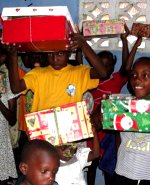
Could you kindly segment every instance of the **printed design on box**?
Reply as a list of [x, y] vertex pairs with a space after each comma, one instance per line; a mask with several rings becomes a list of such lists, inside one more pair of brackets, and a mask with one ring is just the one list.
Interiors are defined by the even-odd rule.
[[139, 34], [144, 37], [150, 38], [150, 24], [135, 23], [133, 23], [131, 31], [132, 36], [133, 35], [138, 36]]
[[102, 100], [102, 104], [103, 122], [103, 129], [110, 129], [115, 130], [130, 131], [149, 132], [150, 132], [150, 121], [149, 123], [150, 117], [150, 100], [146, 100], [142, 99], [140, 100], [130, 99], [126, 100], [118, 99], [105, 99], [107, 100]]
[[132, 139], [128, 140], [127, 139], [126, 146], [127, 150], [130, 152], [142, 151], [140, 152], [142, 153], [149, 152], [150, 150], [150, 138], [147, 134], [143, 133], [142, 134], [140, 133], [133, 134], [135, 133], [131, 132], [131, 133], [131, 137], [129, 137], [133, 139], [131, 140]]
[[124, 32], [124, 21], [117, 19], [113, 19], [115, 20], [97, 20], [87, 21], [83, 22], [83, 32], [84, 36], [90, 36], [99, 35], [120, 34]]
[[43, 139], [48, 141], [54, 145], [58, 145], [66, 143], [80, 140], [88, 138], [93, 136], [89, 115], [87, 109], [86, 103], [83, 100], [82, 102], [72, 103], [51, 109], [37, 112], [25, 115], [28, 130], [28, 134], [30, 139], [34, 139], [36, 138]]

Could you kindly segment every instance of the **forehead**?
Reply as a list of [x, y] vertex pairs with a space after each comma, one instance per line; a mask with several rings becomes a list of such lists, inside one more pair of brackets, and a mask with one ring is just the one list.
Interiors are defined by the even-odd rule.
[[135, 63], [132, 69], [134, 71], [145, 71], [145, 70], [149, 71], [150, 69], [150, 62], [146, 61], [140, 61], [136, 63]]
[[48, 162], [52, 163], [53, 161], [55, 162], [59, 161], [58, 156], [55, 154], [51, 152], [43, 151], [39, 150], [35, 150], [37, 151], [34, 151], [30, 158], [29, 163], [35, 164], [44, 163], [50, 163]]

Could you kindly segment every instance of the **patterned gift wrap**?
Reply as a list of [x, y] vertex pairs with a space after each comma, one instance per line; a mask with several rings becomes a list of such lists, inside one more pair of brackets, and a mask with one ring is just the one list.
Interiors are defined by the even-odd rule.
[[150, 100], [148, 99], [133, 99], [130, 97], [126, 97], [126, 99], [112, 98], [111, 96], [111, 99], [102, 100], [101, 104], [102, 118], [103, 125], [103, 129], [113, 130], [128, 131], [148, 132], [150, 132]]
[[32, 139], [43, 139], [49, 141], [51, 144], [56, 145], [60, 145], [66, 143], [80, 140], [88, 138], [93, 136], [89, 115], [87, 109], [86, 103], [87, 102], [83, 101], [82, 102], [72, 103], [51, 109], [41, 111], [32, 113], [30, 114], [26, 114], [25, 117], [27, 125], [29, 138]]
[[150, 38], [150, 24], [135, 23], [133, 23], [131, 30], [131, 34], [137, 36], [137, 38], [139, 34], [143, 37], [145, 37]]
[[112, 19], [114, 20], [100, 20], [84, 21], [83, 24], [83, 34], [85, 37], [96, 36], [104, 36], [117, 35], [123, 33], [124, 33], [124, 23], [126, 23], [122, 20], [116, 19]]

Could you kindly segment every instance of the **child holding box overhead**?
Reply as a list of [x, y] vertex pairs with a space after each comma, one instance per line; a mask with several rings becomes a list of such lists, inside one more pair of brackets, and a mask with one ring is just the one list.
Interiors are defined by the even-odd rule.
[[[9, 66], [11, 87], [13, 92], [17, 93], [27, 89], [31, 89], [34, 94], [33, 103], [31, 112], [39, 111], [42, 110], [63, 105], [69, 103], [81, 101], [83, 93], [90, 89], [96, 88], [99, 82], [99, 78], [104, 78], [107, 74], [106, 70], [104, 66], [97, 58], [98, 57], [92, 49], [84, 39], [79, 33], [73, 35], [72, 39], [72, 43], [70, 47], [65, 51], [49, 52], [48, 55], [48, 60], [50, 65], [48, 67], [40, 68], [36, 68], [28, 72], [23, 79], [19, 79], [17, 71], [17, 52], [15, 46], [9, 50]], [[93, 67], [82, 65], [76, 66], [68, 65], [68, 61], [70, 54], [69, 50], [73, 50], [79, 48], [80, 48], [90, 61], [92, 63]]]

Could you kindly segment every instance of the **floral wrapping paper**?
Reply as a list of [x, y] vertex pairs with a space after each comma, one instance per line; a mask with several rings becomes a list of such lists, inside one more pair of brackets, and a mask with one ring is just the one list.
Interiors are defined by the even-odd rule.
[[122, 20], [116, 19], [112, 19], [114, 20], [100, 20], [84, 21], [83, 24], [83, 35], [86, 37], [92, 36], [113, 35], [124, 33], [125, 29], [124, 31], [124, 26], [125, 22]]

